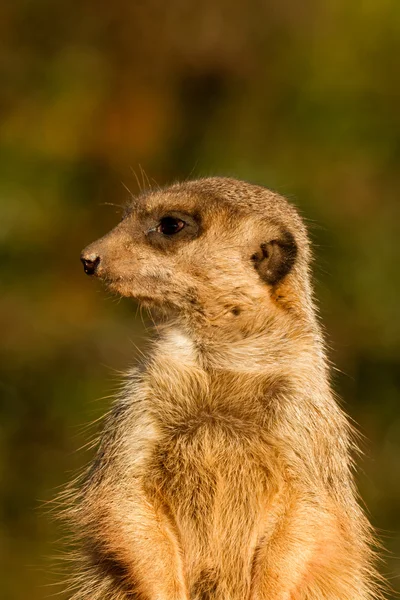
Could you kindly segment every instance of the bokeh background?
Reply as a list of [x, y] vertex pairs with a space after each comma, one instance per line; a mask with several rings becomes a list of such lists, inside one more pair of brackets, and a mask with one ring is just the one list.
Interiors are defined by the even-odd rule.
[[400, 247], [400, 3], [396, 0], [303, 0], [201, 0], [115, 0], [111, 2], [57, 0], [17, 0], [0, 4], [0, 249], [1, 271], [0, 318], [0, 472], [1, 524], [0, 597], [4, 600], [44, 600], [60, 590], [54, 584], [60, 578], [53, 559], [62, 552], [62, 531], [47, 512], [57, 491], [90, 458], [92, 450], [80, 449], [91, 439], [86, 425], [101, 416], [108, 406], [120, 372], [130, 366], [149, 333], [131, 301], [113, 299], [101, 286], [85, 277], [78, 258], [81, 249], [116, 223], [128, 193], [154, 180], [161, 185], [182, 178], [215, 174], [233, 175], [276, 189], [294, 201], [308, 220], [316, 254], [316, 291], [334, 365], [334, 385], [365, 438], [357, 481], [369, 513], [388, 551], [383, 569], [394, 589], [400, 590], [400, 321], [398, 317]]

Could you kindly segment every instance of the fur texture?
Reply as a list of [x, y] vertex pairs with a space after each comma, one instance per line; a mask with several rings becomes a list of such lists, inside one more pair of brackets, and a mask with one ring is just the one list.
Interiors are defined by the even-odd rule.
[[[315, 312], [310, 281], [310, 248], [304, 224], [295, 209], [284, 198], [263, 188], [231, 179], [211, 178], [179, 184], [132, 199], [122, 223], [83, 252], [83, 260], [96, 266], [96, 272], [115, 292], [133, 297], [159, 314], [157, 336], [144, 368], [132, 371], [106, 422], [95, 461], [80, 484], [73, 489], [69, 514], [80, 543], [74, 600], [371, 600], [380, 597], [375, 569], [371, 528], [357, 502], [352, 473], [353, 439], [349, 424], [331, 392], [323, 340]], [[174, 219], [183, 230], [169, 235], [161, 231], [163, 219]]]

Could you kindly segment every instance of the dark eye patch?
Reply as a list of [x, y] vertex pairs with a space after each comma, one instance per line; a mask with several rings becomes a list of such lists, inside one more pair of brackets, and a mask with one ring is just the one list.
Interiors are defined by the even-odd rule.
[[156, 230], [158, 232], [168, 236], [178, 234], [187, 224], [182, 220], [178, 218], [170, 216], [162, 218]]
[[146, 236], [149, 242], [153, 245], [163, 249], [171, 248], [175, 247], [178, 241], [189, 241], [196, 238], [200, 235], [200, 218], [196, 215], [189, 214], [179, 211], [168, 211], [156, 215], [152, 215], [147, 230]]

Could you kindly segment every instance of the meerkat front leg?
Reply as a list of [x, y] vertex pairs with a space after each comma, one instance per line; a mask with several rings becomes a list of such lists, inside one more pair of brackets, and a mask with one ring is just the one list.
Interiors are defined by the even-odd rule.
[[[324, 514], [315, 507], [288, 495], [284, 502], [282, 514], [273, 516], [274, 526], [267, 525], [256, 549], [253, 562], [252, 580], [250, 600], [305, 600], [309, 597], [306, 593], [316, 565], [321, 559], [320, 553], [322, 546], [319, 537], [320, 528], [327, 524], [329, 529], [329, 515]], [[322, 600], [325, 596], [316, 594], [311, 597]]]
[[[146, 600], [188, 600], [184, 577], [182, 560], [177, 536], [162, 506], [153, 503], [139, 487], [122, 495], [120, 489], [117, 497], [108, 497], [107, 508], [103, 507], [99, 521], [90, 527], [95, 527], [95, 539], [101, 551], [95, 555], [100, 568], [104, 565], [104, 573], [108, 578], [110, 562], [115, 562], [119, 568], [119, 580], [123, 582], [123, 589], [130, 598], [132, 593]], [[109, 600], [105, 597], [100, 596], [101, 600]]]
[[334, 509], [328, 510], [314, 501], [303, 500], [295, 496], [290, 500], [290, 493], [285, 501], [284, 511], [276, 521], [273, 528], [266, 526], [266, 535], [261, 537], [254, 556], [250, 600], [350, 600], [372, 600], [371, 590], [364, 582], [359, 551], [355, 540], [345, 539], [343, 535], [343, 527]]

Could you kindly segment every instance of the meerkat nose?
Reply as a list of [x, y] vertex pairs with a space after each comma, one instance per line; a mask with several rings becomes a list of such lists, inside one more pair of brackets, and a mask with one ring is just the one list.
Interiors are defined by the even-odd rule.
[[85, 273], [88, 275], [94, 275], [100, 262], [100, 256], [99, 256], [94, 253], [93, 253], [86, 255], [83, 253], [81, 256], [81, 260], [83, 264]]

